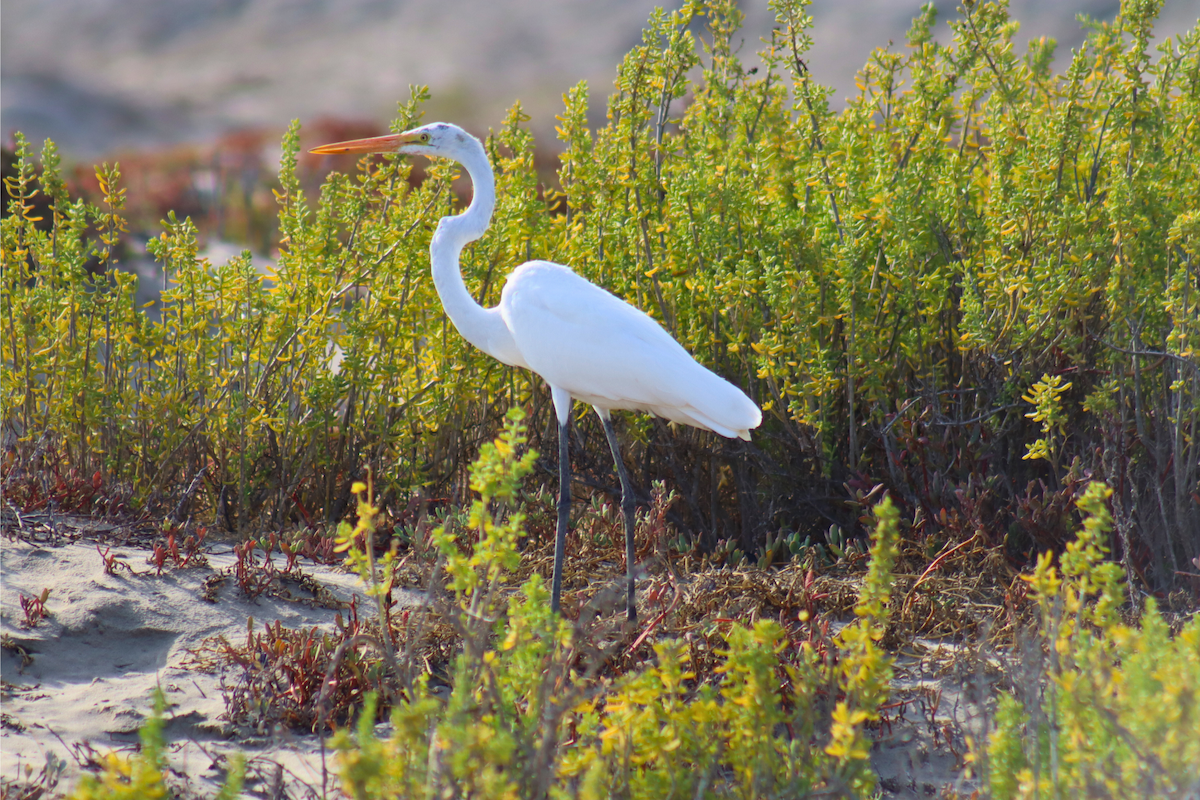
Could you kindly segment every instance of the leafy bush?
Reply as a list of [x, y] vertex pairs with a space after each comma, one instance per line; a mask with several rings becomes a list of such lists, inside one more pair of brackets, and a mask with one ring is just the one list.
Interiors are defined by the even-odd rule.
[[[533, 256], [558, 260], [651, 312], [702, 361], [746, 389], [768, 413], [752, 447], [636, 415], [628, 420], [637, 485], [663, 478], [681, 491], [680, 522], [709, 548], [724, 538], [749, 555], [769, 549], [782, 530], [820, 537], [830, 520], [853, 531], [855, 514], [839, 487], [887, 482], [922, 536], [980, 535], [1019, 554], [1066, 545], [1072, 487], [1088, 476], [1109, 481], [1126, 570], [1161, 589], [1196, 551], [1200, 372], [1197, 368], [1200, 172], [1193, 121], [1200, 115], [1200, 28], [1163, 45], [1155, 61], [1146, 44], [1160, 2], [1128, 0], [1114, 24], [1095, 23], [1063, 76], [1049, 73], [1053, 42], [1035, 41], [1023, 56], [1011, 47], [1017, 26], [1000, 3], [967, 4], [948, 44], [934, 41], [932, 5], [915, 18], [906, 52], [876, 51], [860, 73], [860, 93], [839, 113], [807, 72], [805, 0], [776, 0], [778, 26], [751, 70], [737, 56], [739, 13], [731, 0], [693, 1], [675, 14], [658, 12], [620, 67], [605, 127], [588, 128], [589, 88], [581, 83], [566, 96], [558, 187], [540, 186], [519, 106], [487, 141], [500, 195], [491, 231], [462, 254], [465, 279], [480, 302], [495, 303], [510, 265]], [[97, 171], [105, 200], [95, 208], [67, 197], [52, 145], [43, 150], [40, 189], [51, 199], [49, 219], [37, 220], [35, 166], [23, 139], [3, 229], [3, 401], [7, 424], [19, 437], [17, 468], [57, 472], [67, 486], [93, 479], [134, 503], [179, 498], [187, 485], [201, 488], [199, 509], [239, 531], [343, 517], [369, 467], [379, 483], [381, 507], [397, 511], [414, 491], [461, 502], [466, 496], [465, 466], [513, 406], [527, 407], [536, 445], [552, 420], [548, 394], [533, 375], [496, 364], [452, 331], [424, 274], [433, 219], [459, 205], [452, 164], [435, 164], [414, 187], [408, 162], [391, 156], [363, 162], [357, 176], [332, 175], [314, 203], [297, 178], [297, 128], [286, 135], [278, 191], [281, 252], [276, 272], [263, 278], [246, 255], [223, 265], [198, 260], [195, 227], [171, 216], [150, 248], [167, 276], [157, 322], [137, 312], [128, 276], [114, 270], [124, 202], [116, 166]], [[1044, 377], [1062, 379], [1052, 458], [1022, 458], [1044, 435], [1024, 401]], [[577, 427], [586, 445], [576, 467], [590, 485], [616, 492], [600, 428], [584, 414]], [[403, 129], [417, 121], [425, 92], [417, 89], [394, 124]], [[18, 486], [30, 503], [49, 501], [33, 481]]]
[[[346, 793], [356, 798], [427, 796], [518, 797], [727, 797], [872, 796], [876, 790], [867, 731], [888, 699], [892, 660], [882, 650], [901, 523], [890, 499], [878, 504], [871, 556], [852, 623], [824, 646], [789, 634], [774, 620], [727, 627], [727, 646], [710, 683], [689, 671], [689, 644], [684, 640], [659, 640], [651, 660], [617, 676], [611, 670], [615, 648], [624, 644], [590, 614], [573, 624], [548, 611], [548, 592], [536, 575], [514, 592], [511, 586], [524, 519], [518, 491], [537, 454], [526, 450], [522, 414], [513, 411], [502, 437], [483, 448], [470, 476], [477, 497], [465, 528], [434, 532], [447, 589], [432, 593], [433, 612], [449, 618], [461, 641], [449, 689], [434, 690], [429, 675], [401, 676], [403, 689], [390, 711], [390, 732], [379, 735], [377, 696], [367, 695], [356, 725], [336, 733], [337, 767]], [[970, 754], [993, 797], [1095, 796], [1185, 796], [1200, 754], [1200, 624], [1195, 616], [1173, 638], [1151, 599], [1137, 628], [1121, 623], [1120, 566], [1106, 561], [1103, 542], [1112, 527], [1108, 487], [1094, 481], [1081, 496], [1085, 525], [1062, 559], [1061, 576], [1052, 556], [1042, 557], [1029, 581], [1039, 613], [1036, 634], [1014, 693], [1001, 695], [990, 741]], [[131, 762], [113, 757], [101, 778], [85, 778], [72, 797], [165, 797], [160, 707], [142, 732], [143, 750]], [[360, 540], [345, 538], [366, 582], [382, 587]], [[376, 508], [366, 501], [359, 506], [361, 529], [368, 530]], [[237, 766], [222, 796], [236, 794]]]
[[1030, 582], [1041, 618], [1031, 649], [1037, 650], [1022, 690], [1001, 696], [997, 712], [997, 727], [987, 746], [987, 770], [992, 796], [999, 798], [1070, 796], [1129, 798], [1188, 796], [1196, 791], [1200, 747], [1200, 617], [1193, 616], [1174, 637], [1151, 596], [1136, 627], [1123, 624], [1119, 611], [1126, 599], [1118, 565], [1104, 561], [1113, 520], [1105, 504], [1112, 492], [1104, 483], [1091, 483], [1078, 503], [1086, 516], [1082, 530], [1061, 559], [1061, 574], [1050, 553], [1040, 558]]
[[[899, 523], [891, 502], [880, 503], [871, 563], [856, 611], [860, 618], [835, 637], [836, 653], [818, 655], [811, 642], [793, 642], [778, 623], [762, 619], [751, 628], [731, 625], [717, 685], [699, 685], [687, 666], [687, 644], [672, 640], [655, 645], [656, 661], [614, 681], [604, 674], [613, 649], [586, 615], [574, 626], [549, 611], [548, 592], [537, 575], [514, 593], [502, 590], [514, 570], [523, 516], [515, 505], [520, 478], [529, 472], [535, 453], [520, 454], [525, 433], [514, 414], [504, 435], [483, 450], [472, 472], [472, 486], [481, 496], [473, 503], [468, 530], [455, 535], [442, 528], [435, 533], [452, 597], [449, 608], [462, 642], [447, 699], [438, 699], [424, 675], [391, 712], [392, 733], [382, 740], [375, 732], [376, 701], [368, 702], [354, 734], [344, 730], [335, 738], [346, 792], [357, 798], [405, 796], [540, 797], [664, 797], [671, 788], [685, 796], [793, 797], [823, 787], [867, 797], [874, 789], [864, 728], [887, 698], [892, 667], [878, 646], [884, 632]], [[475, 541], [471, 549], [460, 546], [464, 537]]]

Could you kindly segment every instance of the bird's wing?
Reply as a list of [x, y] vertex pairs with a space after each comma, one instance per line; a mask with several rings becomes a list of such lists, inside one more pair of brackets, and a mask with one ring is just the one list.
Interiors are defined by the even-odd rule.
[[551, 384], [569, 392], [577, 399], [604, 408], [646, 410], [667, 418], [716, 431], [728, 436], [742, 435], [762, 418], [756, 405], [738, 389], [699, 364], [654, 319], [562, 266], [547, 262], [528, 262], [513, 272], [504, 289], [499, 309], [527, 364]]

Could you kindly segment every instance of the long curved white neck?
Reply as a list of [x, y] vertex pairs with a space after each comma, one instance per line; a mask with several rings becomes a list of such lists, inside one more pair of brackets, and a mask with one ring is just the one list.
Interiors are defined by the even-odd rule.
[[505, 363], [526, 366], [516, 350], [515, 343], [498, 310], [485, 308], [476, 302], [465, 287], [460, 268], [460, 254], [466, 244], [480, 238], [489, 226], [495, 200], [494, 176], [485, 151], [477, 139], [469, 138], [471, 146], [455, 157], [467, 170], [473, 189], [472, 201], [466, 211], [459, 215], [442, 218], [430, 242], [432, 276], [444, 309], [459, 332], [474, 346]]

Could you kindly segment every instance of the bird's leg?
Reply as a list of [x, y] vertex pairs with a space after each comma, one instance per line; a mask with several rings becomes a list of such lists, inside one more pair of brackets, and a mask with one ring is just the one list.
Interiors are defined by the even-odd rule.
[[551, 609], [556, 614], [560, 612], [561, 590], [567, 530], [569, 522], [571, 494], [570, 488], [571, 474], [569, 459], [569, 429], [571, 400], [569, 394], [563, 393], [564, 397], [559, 397], [559, 390], [552, 389], [553, 396], [559, 420], [559, 460], [560, 488], [557, 509], [557, 518], [555, 548], [552, 580]]
[[627, 617], [630, 622], [637, 622], [635, 598], [635, 564], [634, 518], [636, 504], [627, 470], [620, 452], [618, 442], [609, 412], [597, 410], [600, 414], [620, 479], [622, 494], [621, 506], [625, 530], [625, 541], [627, 576]]

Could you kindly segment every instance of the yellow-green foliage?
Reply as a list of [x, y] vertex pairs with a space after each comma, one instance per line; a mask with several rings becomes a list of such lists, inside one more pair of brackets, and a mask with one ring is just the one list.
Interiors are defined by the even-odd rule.
[[[496, 303], [506, 272], [528, 257], [556, 259], [648, 311], [704, 363], [744, 387], [768, 412], [760, 444], [782, 464], [799, 460], [775, 449], [803, 439], [798, 424], [817, 429], [827, 469], [868, 459], [863, 423], [880, 420], [904, 397], [954, 394], [956, 413], [1002, 428], [1024, 425], [1016, 399], [1044, 373], [1077, 369], [1076, 391], [1092, 394], [1073, 430], [1090, 432], [1106, 411], [1135, 415], [1141, 439], [1162, 435], [1168, 447], [1150, 453], [1173, 483], [1162, 509], [1179, 531], [1197, 518], [1183, 500], [1196, 486], [1197, 371], [1200, 150], [1195, 145], [1200, 106], [1200, 28], [1164, 45], [1153, 60], [1146, 45], [1159, 2], [1126, 1], [1116, 23], [1095, 25], [1061, 77], [1049, 74], [1052, 41], [1018, 54], [1004, 4], [967, 4], [947, 44], [934, 42], [932, 5], [915, 18], [906, 50], [876, 50], [859, 75], [860, 93], [839, 113], [806, 72], [806, 0], [774, 0], [779, 23], [755, 70], [738, 58], [740, 14], [732, 0], [694, 0], [675, 13], [657, 12], [620, 67], [604, 127], [588, 128], [589, 86], [570, 90], [560, 120], [560, 188], [539, 193], [531, 139], [518, 106], [487, 141], [500, 195], [491, 231], [462, 254], [466, 283], [481, 303]], [[295, 127], [284, 139], [278, 194], [281, 249], [276, 272], [264, 283], [247, 256], [223, 265], [198, 261], [194, 226], [172, 218], [151, 245], [169, 282], [155, 323], [132, 307], [129, 277], [85, 278], [82, 264], [90, 253], [109, 263], [123, 205], [115, 167], [101, 171], [107, 199], [98, 209], [67, 199], [52, 146], [43, 151], [43, 188], [53, 199], [52, 230], [39, 230], [31, 218], [32, 157], [21, 138], [12, 214], [4, 220], [3, 407], [29, 443], [44, 441], [74, 467], [132, 485], [137, 498], [186, 486], [202, 468], [209, 508], [223, 507], [238, 527], [316, 512], [342, 516], [354, 478], [370, 465], [382, 493], [428, 484], [441, 492], [514, 406], [527, 405], [536, 432], [551, 412], [545, 392], [526, 371], [506, 368], [467, 345], [446, 321], [428, 276], [427, 244], [436, 218], [455, 210], [454, 165], [437, 162], [419, 188], [408, 184], [409, 162], [396, 156], [364, 162], [357, 175], [331, 175], [316, 202], [301, 189]], [[417, 89], [393, 127], [416, 123], [425, 93]], [[651, 422], [638, 417], [634, 437], [648, 438]], [[344, 354], [339, 373], [331, 372], [335, 344]], [[99, 243], [84, 237], [89, 223], [100, 229]], [[708, 476], [710, 464], [681, 465]]]
[[[874, 787], [863, 724], [877, 718], [891, 675], [890, 659], [880, 651], [898, 532], [898, 516], [890, 501], [880, 504], [869, 572], [856, 611], [860, 619], [836, 637], [837, 658], [819, 658], [808, 642], [796, 647], [776, 622], [762, 620], [751, 628], [735, 625], [728, 631], [718, 685], [697, 685], [682, 641], [658, 643], [654, 662], [613, 683], [600, 678], [601, 653], [585, 634], [549, 612], [547, 591], [536, 576], [501, 610], [496, 592], [512, 569], [513, 544], [524, 518], [510, 505], [533, 456], [517, 456], [524, 434], [515, 414], [502, 438], [484, 449], [472, 472], [472, 485], [479, 493], [467, 532], [437, 534], [455, 599], [452, 606], [463, 641], [448, 700], [434, 698], [424, 678], [392, 712], [392, 734], [381, 741], [374, 732], [374, 704], [365, 709], [355, 736], [343, 731], [336, 740], [345, 790], [356, 798], [432, 796], [550, 797], [790, 797], [826, 786], [850, 787], [855, 796], [870, 796]], [[843, 694], [830, 718], [821, 718], [819, 691]], [[467, 536], [477, 539], [470, 552], [458, 545]], [[786, 722], [796, 734], [792, 738], [781, 733]]]
[[537, 455], [534, 451], [519, 452], [525, 442], [524, 413], [519, 409], [511, 409], [506, 416], [508, 420], [504, 434], [494, 442], [484, 446], [471, 470], [471, 489], [479, 494], [472, 504], [466, 525], [477, 538], [468, 552], [462, 549], [456, 532], [447, 525], [436, 528], [431, 537], [445, 558], [445, 570], [451, 579], [450, 584], [463, 611], [470, 617], [491, 614], [496, 592], [519, 563], [520, 555], [517, 549], [517, 540], [523, 533], [524, 513], [516, 508], [507, 508], [515, 502], [522, 479], [532, 471]]
[[1051, 462], [1057, 479], [1058, 455], [1058, 440], [1063, 436], [1067, 418], [1062, 406], [1062, 395], [1073, 386], [1070, 382], [1064, 383], [1061, 376], [1044, 374], [1021, 399], [1033, 405], [1035, 409], [1025, 415], [1041, 425], [1043, 436], [1028, 446], [1024, 459], [1043, 459]]
[[506, 603], [500, 593], [518, 564], [517, 539], [523, 532], [523, 513], [514, 506], [521, 479], [529, 473], [537, 453], [521, 451], [525, 442], [521, 411], [510, 411], [505, 431], [495, 442], [484, 446], [471, 472], [471, 486], [477, 493], [464, 531], [443, 526], [432, 533], [442, 557], [442, 569], [454, 598], [448, 612], [464, 644], [452, 673], [456, 689], [444, 706], [428, 692], [427, 675], [417, 681], [411, 696], [393, 710], [394, 735], [382, 742], [373, 734], [374, 700], [364, 713], [354, 740], [343, 731], [333, 743], [342, 751], [342, 776], [348, 792], [357, 797], [423, 796], [426, 790], [443, 784], [457, 786], [465, 795], [501, 798], [520, 787], [522, 796], [532, 796], [531, 787], [545, 776], [544, 736], [557, 734], [562, 697], [580, 691], [570, 673], [578, 654], [571, 646], [568, 623], [550, 613], [548, 594], [536, 576]]
[[[163, 712], [166, 706], [162, 691], [155, 689], [152, 713], [139, 732], [141, 749], [131, 757], [112, 752], [104, 756], [103, 769], [97, 777], [86, 773], [69, 796], [69, 800], [168, 800], [174, 796], [166, 782], [166, 760]], [[234, 800], [240, 793], [244, 776], [244, 759], [239, 756], [232, 759], [228, 778], [214, 800]]]
[[1193, 616], [1174, 638], [1150, 597], [1139, 622], [1135, 627], [1123, 624], [1117, 612], [1125, 598], [1118, 565], [1104, 560], [1106, 539], [1113, 525], [1106, 504], [1112, 490], [1098, 482], [1090, 484], [1078, 504], [1085, 517], [1083, 528], [1061, 559], [1061, 573], [1048, 553], [1039, 558], [1031, 583], [1041, 618], [1036, 646], [1047, 648], [1048, 681], [1039, 700], [1031, 703], [1006, 694], [1000, 698], [996, 727], [987, 748], [990, 789], [997, 798], [1096, 797], [1134, 798], [1183, 796], [1194, 789], [1200, 757], [1200, 617]]
[[[871, 797], [876, 783], [868, 761], [870, 743], [864, 732], [864, 723], [879, 719], [878, 709], [887, 699], [892, 660], [878, 646], [888, 619], [887, 606], [898, 537], [898, 517], [890, 499], [877, 506], [878, 523], [873, 538], [870, 566], [855, 610], [859, 619], [836, 636], [837, 659], [821, 660], [807, 642], [800, 644], [794, 661], [781, 665], [782, 651], [794, 647], [778, 624], [764, 619], [750, 628], [734, 625], [727, 635], [719, 686], [693, 686], [683, 642], [666, 642], [656, 646], [657, 663], [629, 677], [592, 704], [583, 707], [576, 731], [578, 744], [564, 755], [560, 775], [584, 777], [583, 784], [604, 787], [600, 796], [663, 797], [794, 797], [830, 786], [849, 787], [853, 796]], [[835, 688], [844, 697], [824, 719], [817, 693]], [[786, 722], [791, 738], [779, 734]]]

